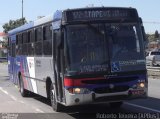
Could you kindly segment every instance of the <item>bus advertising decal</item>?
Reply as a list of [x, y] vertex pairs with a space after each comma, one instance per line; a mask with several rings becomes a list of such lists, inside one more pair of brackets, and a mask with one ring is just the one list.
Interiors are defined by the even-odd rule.
[[27, 57], [27, 61], [29, 70], [30, 77], [36, 78], [35, 77], [35, 67], [34, 58], [32, 57]]
[[107, 71], [108, 67], [108, 65], [86, 65], [84, 66], [80, 66], [80, 71], [81, 73], [90, 72], [94, 72]]
[[33, 79], [32, 78], [35, 78], [35, 61], [34, 57], [27, 57], [27, 61], [29, 72], [30, 77], [32, 77], [30, 80], [31, 80], [32, 88], [33, 88], [33, 92], [37, 94], [38, 93], [37, 90], [37, 85], [35, 80]]

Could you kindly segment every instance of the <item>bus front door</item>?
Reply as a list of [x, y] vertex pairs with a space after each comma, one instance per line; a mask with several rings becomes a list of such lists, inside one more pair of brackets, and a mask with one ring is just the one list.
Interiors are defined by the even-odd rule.
[[54, 55], [53, 53], [54, 58], [54, 62], [55, 76], [55, 84], [56, 92], [57, 100], [61, 102], [65, 102], [64, 95], [64, 87], [63, 89], [64, 84], [63, 86], [64, 73], [63, 69], [64, 65], [64, 51], [62, 50], [64, 50], [60, 45], [59, 47], [59, 43], [57, 42], [59, 42], [61, 38], [61, 34], [60, 30], [56, 30], [55, 32], [54, 30], [54, 40], [53, 44], [54, 48]]

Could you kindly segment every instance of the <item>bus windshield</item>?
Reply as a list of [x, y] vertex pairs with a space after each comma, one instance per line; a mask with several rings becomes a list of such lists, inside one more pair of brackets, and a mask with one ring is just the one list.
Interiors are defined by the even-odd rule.
[[110, 50], [110, 54], [112, 61], [118, 60], [119, 61], [136, 60], [143, 59], [144, 57], [142, 41], [141, 33], [139, 28], [138, 25], [134, 24], [124, 24], [120, 25], [112, 24], [114, 25], [110, 25], [106, 26], [108, 39], [109, 43]]
[[67, 26], [67, 37], [68, 57], [69, 63], [68, 70], [82, 73], [91, 72], [100, 72], [107, 71], [109, 70], [109, 66], [111, 62], [118, 61], [122, 61], [137, 60], [144, 59], [142, 45], [141, 46], [142, 42], [140, 39], [142, 39], [140, 33], [138, 35], [138, 25], [130, 24], [88, 24], [84, 25], [73, 25]]

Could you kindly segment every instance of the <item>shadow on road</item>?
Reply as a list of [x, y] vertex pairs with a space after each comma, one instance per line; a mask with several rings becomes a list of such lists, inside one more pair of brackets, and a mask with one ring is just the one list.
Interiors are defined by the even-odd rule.
[[[152, 113], [157, 113], [151, 110], [145, 109], [146, 108], [158, 110], [160, 110], [160, 104], [159, 106], [160, 100], [160, 99], [155, 98], [151, 97], [146, 98], [148, 99], [140, 99], [131, 101], [127, 101], [127, 103], [125, 103], [124, 104], [121, 108], [112, 108], [106, 103], [96, 104], [92, 104], [77, 106], [64, 107], [63, 111], [59, 114], [63, 113], [67, 113], [66, 114], [74, 119], [97, 119], [101, 117], [99, 116], [108, 116], [106, 119], [111, 119], [115, 117], [109, 118], [109, 116], [115, 116], [119, 117], [117, 116], [123, 115], [128, 116], [128, 114], [130, 114], [129, 116], [135, 116], [133, 115], [139, 116], [139, 114]], [[33, 95], [33, 98], [41, 102], [47, 104], [45, 105], [50, 105], [50, 101], [45, 98], [37, 95]], [[138, 105], [144, 107], [144, 108], [133, 106], [126, 104], [128, 103]], [[125, 119], [129, 119], [132, 117], [125, 117]]]
[[150, 108], [147, 110], [148, 109], [144, 109], [143, 108], [144, 112], [148, 112], [155, 113], [154, 110], [159, 110], [160, 113], [160, 99], [158, 98], [153, 97], [149, 97], [146, 99], [142, 99], [130, 101], [128, 101], [129, 103], [139, 105], [145, 108]]

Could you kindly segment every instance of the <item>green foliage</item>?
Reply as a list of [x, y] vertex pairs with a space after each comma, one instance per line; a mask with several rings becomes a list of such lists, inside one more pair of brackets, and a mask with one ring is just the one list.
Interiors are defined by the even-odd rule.
[[7, 48], [8, 44], [7, 36], [6, 38], [5, 36], [4, 41], [2, 45], [3, 48]]
[[149, 42], [156, 41], [155, 36], [154, 34], [147, 34], [147, 38]]
[[155, 36], [153, 37], [158, 38], [159, 38], [159, 34], [157, 29], [155, 32]]
[[5, 34], [6, 33], [11, 30], [20, 26], [28, 22], [26, 20], [25, 18], [21, 19], [23, 18], [15, 20], [11, 20], [7, 23], [6, 23], [2, 26], [4, 30]]

